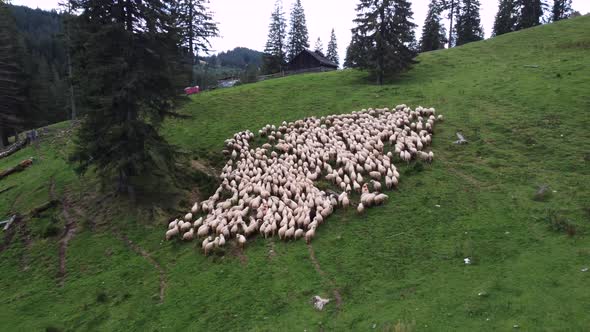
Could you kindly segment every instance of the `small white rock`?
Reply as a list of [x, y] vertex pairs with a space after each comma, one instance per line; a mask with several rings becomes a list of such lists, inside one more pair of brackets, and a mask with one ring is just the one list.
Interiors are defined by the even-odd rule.
[[471, 263], [471, 259], [469, 258], [464, 258], [464, 262], [466, 265], [470, 265]]

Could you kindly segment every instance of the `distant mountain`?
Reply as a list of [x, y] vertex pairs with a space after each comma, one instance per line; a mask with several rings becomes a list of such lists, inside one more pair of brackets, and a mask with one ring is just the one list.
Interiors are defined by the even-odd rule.
[[263, 53], [258, 51], [242, 47], [237, 47], [232, 50], [224, 52], [208, 57], [203, 57], [199, 59], [206, 62], [211, 66], [218, 67], [225, 67], [232, 68], [245, 69], [252, 64], [256, 67], [260, 67], [262, 63], [262, 57]]

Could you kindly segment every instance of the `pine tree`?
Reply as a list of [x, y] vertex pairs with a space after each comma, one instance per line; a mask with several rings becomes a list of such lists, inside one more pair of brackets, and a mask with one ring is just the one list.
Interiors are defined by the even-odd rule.
[[323, 55], [323, 44], [320, 38], [318, 36], [318, 40], [317, 38], [314, 48], [314, 51], [319, 53]]
[[143, 183], [153, 184], [160, 179], [169, 179], [175, 166], [174, 150], [158, 132], [162, 120], [170, 114], [180, 87], [173, 84], [177, 72], [180, 53], [181, 36], [169, 11], [173, 0], [114, 1], [102, 0], [70, 0], [73, 10], [79, 13], [72, 32], [76, 81], [79, 86], [81, 105], [86, 111], [76, 138], [76, 146], [71, 158], [80, 174], [93, 169], [106, 184], [116, 177], [118, 192], [128, 194], [133, 198], [139, 185]]
[[346, 66], [367, 69], [376, 76], [378, 84], [382, 85], [385, 77], [397, 74], [408, 68], [414, 63], [415, 51], [413, 47], [415, 43], [414, 29], [416, 25], [410, 21], [413, 15], [410, 2], [406, 0], [360, 0], [357, 9], [357, 18], [353, 21], [358, 25], [352, 29], [353, 37], [347, 52]]
[[518, 18], [518, 11], [517, 0], [500, 0], [499, 4], [499, 8], [495, 18], [493, 29], [493, 35], [496, 36], [515, 31], [517, 26]]
[[346, 53], [344, 65], [345, 68], [362, 68], [366, 69], [371, 68], [371, 63], [368, 58], [368, 55], [372, 52], [373, 44], [373, 39], [371, 38], [361, 31], [357, 31], [357, 32], [353, 34], [351, 42], [347, 48]]
[[292, 59], [302, 51], [310, 47], [308, 38], [308, 32], [304, 10], [301, 3], [301, 0], [297, 0], [294, 4], [291, 12], [290, 23], [289, 39], [288, 46], [288, 58], [289, 62]]
[[75, 121], [78, 117], [76, 105], [75, 90], [73, 79], [73, 66], [71, 56], [72, 51], [71, 48], [72, 45], [71, 38], [70, 24], [74, 18], [72, 15], [71, 3], [67, 2], [62, 5], [64, 8], [64, 15], [63, 19], [65, 40], [65, 47], [67, 71], [68, 78], [67, 80], [69, 96], [70, 118]]
[[[194, 73], [192, 69], [195, 63], [198, 54], [203, 53], [208, 54], [211, 48], [210, 39], [217, 36], [219, 32], [217, 25], [213, 20], [213, 16], [208, 7], [209, 0], [175, 0], [173, 4], [171, 16], [176, 17], [176, 26], [181, 29], [180, 32], [182, 40], [182, 45], [188, 49], [189, 61], [191, 69], [191, 73]], [[194, 84], [194, 77], [191, 77], [191, 83]]]
[[271, 15], [271, 22], [269, 25], [268, 39], [265, 47], [263, 59], [263, 68], [262, 73], [269, 74], [281, 71], [286, 63], [286, 24], [285, 13], [283, 12], [281, 0], [277, 0], [275, 7]]
[[22, 63], [23, 53], [22, 45], [20, 43], [20, 38], [16, 29], [16, 24], [6, 4], [0, 2], [0, 113], [0, 147], [8, 146], [8, 137], [13, 135], [24, 126], [27, 108], [26, 79]]
[[439, 0], [432, 0], [429, 6], [428, 12], [425, 20], [422, 32], [422, 37], [420, 43], [420, 51], [424, 52], [443, 49], [447, 41], [446, 36], [446, 31], [444, 27], [441, 23], [441, 14], [444, 8]]
[[541, 24], [541, 19], [543, 15], [543, 7], [546, 5], [540, 0], [520, 0], [520, 12], [519, 21], [517, 24], [518, 30], [533, 27]]
[[447, 17], [449, 21], [449, 36], [447, 40], [449, 49], [455, 45], [455, 40], [454, 35], [456, 30], [452, 22], [459, 12], [460, 8], [460, 0], [441, 0], [444, 10], [448, 10]]
[[471, 42], [483, 40], [483, 29], [481, 26], [480, 14], [479, 13], [480, 5], [479, 0], [463, 0], [459, 11], [458, 11], [456, 27], [455, 27], [457, 35], [456, 45], [459, 46]]
[[569, 18], [572, 13], [571, 0], [554, 0], [554, 2], [552, 12], [552, 20], [555, 22], [560, 20]]
[[328, 44], [326, 57], [333, 62], [339, 65], [339, 55], [338, 55], [336, 35], [335, 34], [334, 29], [332, 29], [331, 36], [330, 40]]

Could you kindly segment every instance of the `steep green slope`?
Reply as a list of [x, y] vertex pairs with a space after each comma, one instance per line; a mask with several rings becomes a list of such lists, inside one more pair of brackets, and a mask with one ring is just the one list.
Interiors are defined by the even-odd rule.
[[[1, 324], [17, 331], [48, 328], [111, 330], [371, 330], [392, 330], [403, 327], [418, 330], [507, 330], [516, 325], [528, 330], [584, 330], [590, 323], [590, 272], [580, 271], [590, 265], [590, 166], [589, 116], [590, 100], [590, 17], [580, 17], [452, 49], [422, 54], [415, 68], [392, 83], [381, 87], [366, 83], [364, 72], [348, 71], [295, 76], [198, 95], [181, 111], [193, 117], [168, 122], [165, 129], [170, 140], [197, 159], [218, 161], [224, 139], [239, 131], [309, 116], [349, 112], [362, 108], [390, 106], [400, 103], [435, 107], [447, 120], [436, 128], [433, 147], [437, 159], [432, 166], [401, 165], [401, 185], [385, 206], [372, 209], [361, 218], [351, 211], [339, 211], [320, 227], [312, 244], [318, 266], [312, 262], [309, 248], [301, 241], [289, 243], [260, 239], [252, 240], [243, 254], [229, 248], [224, 255], [202, 256], [199, 243], [162, 242], [165, 221], [136, 216], [136, 212], [99, 205], [89, 208], [68, 248], [65, 284], [58, 286], [58, 236], [41, 239], [39, 235], [28, 245], [16, 235], [11, 245], [0, 254]], [[19, 186], [0, 195], [0, 210], [24, 212], [39, 203], [27, 203], [25, 195], [37, 187], [40, 197], [51, 175], [58, 180], [58, 195], [88, 195], [88, 184], [78, 182], [61, 157], [66, 142], [46, 143], [46, 158], [29, 171], [15, 175], [0, 183], [0, 191], [11, 181]], [[334, 299], [335, 291], [343, 298], [339, 305], [333, 300], [324, 312], [316, 312], [308, 301], [315, 294]], [[28, 222], [30, 230], [55, 215], [60, 226], [64, 222], [57, 208], [46, 215]], [[533, 201], [534, 192], [542, 184], [550, 185], [552, 196], [544, 201]], [[138, 254], [122, 237], [123, 233], [148, 252], [158, 265]], [[0, 162], [2, 169], [31, 154], [30, 149]], [[452, 145], [457, 131], [463, 131], [470, 144], [462, 146]], [[89, 220], [100, 224], [92, 233]], [[473, 259], [473, 265], [464, 265], [465, 256]], [[160, 284], [164, 285], [164, 299], [160, 302]], [[571, 234], [561, 229], [568, 223]]]

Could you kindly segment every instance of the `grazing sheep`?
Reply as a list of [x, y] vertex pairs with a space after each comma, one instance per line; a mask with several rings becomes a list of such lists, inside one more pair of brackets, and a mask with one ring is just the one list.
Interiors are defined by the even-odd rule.
[[300, 238], [304, 235], [304, 230], [302, 229], [297, 229], [294, 234], [294, 237], [296, 240]]
[[192, 227], [189, 232], [184, 233], [182, 239], [186, 241], [190, 241], [194, 239], [194, 230]]
[[237, 240], [240, 247], [243, 248], [245, 245], [246, 241], [246, 237], [240, 234], [237, 235]]
[[172, 229], [176, 227], [178, 224], [178, 219], [175, 219], [175, 220], [169, 223], [168, 229]]
[[310, 228], [305, 234], [305, 239], [307, 244], [309, 244], [315, 235], [315, 227]]
[[[200, 203], [196, 202], [182, 220], [170, 221], [166, 235], [167, 240], [182, 233], [182, 239], [204, 238], [203, 249], [207, 255], [215, 247], [223, 246], [231, 236], [235, 236], [242, 247], [248, 237], [257, 234], [267, 237], [277, 235], [282, 239], [298, 239], [302, 237], [309, 243], [315, 234], [315, 230], [339, 207], [347, 208], [351, 204], [350, 193], [355, 192], [362, 194], [356, 210], [362, 214], [366, 208], [383, 203], [389, 198], [381, 191], [397, 187], [400, 176], [394, 164], [400, 160], [408, 163], [414, 158], [432, 163], [435, 154], [426, 151], [432, 140], [434, 124], [444, 119], [432, 108], [417, 107], [414, 111], [402, 103], [393, 109], [386, 108], [366, 109], [348, 114], [326, 116], [321, 118], [311, 117], [291, 122], [283, 122], [279, 127], [269, 124], [258, 130], [258, 136], [264, 140], [260, 147], [250, 146], [255, 134], [249, 131], [238, 132], [225, 142], [224, 154], [229, 157], [220, 175], [221, 183], [212, 196]], [[340, 195], [318, 188], [318, 181], [324, 181], [342, 191]], [[203, 216], [192, 222], [202, 212]]]
[[360, 214], [362, 214], [363, 213], [365, 208], [364, 207], [363, 203], [360, 203], [357, 208], [357, 212]]
[[199, 229], [198, 228], [202, 225], [203, 221], [203, 218], [201, 217], [197, 219], [193, 224], [193, 228]]
[[168, 230], [165, 235], [166, 235], [166, 240], [170, 240], [173, 237], [177, 236], [180, 232], [179, 226], [178, 228], [177, 226], [172, 229]]
[[380, 205], [384, 203], [388, 198], [388, 196], [384, 194], [378, 194], [377, 196], [376, 194], [374, 201], [376, 205]]
[[371, 180], [372, 186], [373, 184], [373, 189], [376, 191], [380, 192], [382, 187], [380, 182], [378, 181]]
[[213, 242], [209, 242], [204, 246], [203, 251], [204, 249], [204, 254], [207, 256], [211, 250], [215, 247], [215, 242], [211, 241]]

